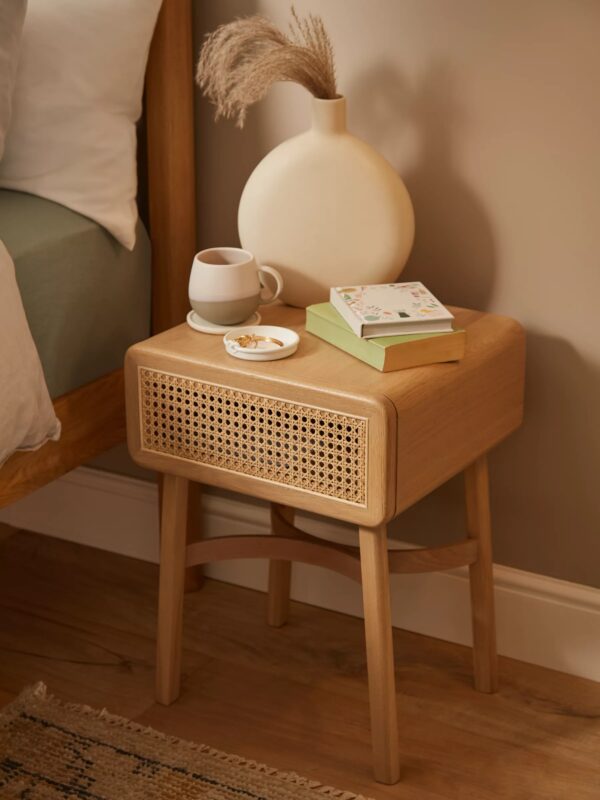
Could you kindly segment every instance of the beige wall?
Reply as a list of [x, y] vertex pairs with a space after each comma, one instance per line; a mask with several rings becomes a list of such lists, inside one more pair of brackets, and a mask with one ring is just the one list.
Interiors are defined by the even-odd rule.
[[[380, 150], [405, 178], [415, 205], [418, 238], [404, 277], [422, 280], [445, 301], [506, 313], [524, 322], [529, 332], [527, 419], [524, 428], [492, 456], [497, 562], [600, 587], [600, 167], [600, 2], [589, 0], [295, 0], [298, 10], [322, 13], [334, 42], [340, 90], [348, 96], [350, 128]], [[250, 170], [270, 148], [308, 125], [307, 97], [298, 87], [283, 85], [253, 111], [243, 133], [224, 121], [215, 126], [205, 101], [198, 102], [199, 194], [199, 237], [201, 246], [236, 243], [237, 200]], [[430, 497], [395, 523], [395, 536], [423, 542], [445, 538], [434, 530], [461, 529], [459, 483]], [[197, 35], [235, 16], [260, 11], [281, 24], [287, 21], [288, 3], [277, 0], [195, 0]]]

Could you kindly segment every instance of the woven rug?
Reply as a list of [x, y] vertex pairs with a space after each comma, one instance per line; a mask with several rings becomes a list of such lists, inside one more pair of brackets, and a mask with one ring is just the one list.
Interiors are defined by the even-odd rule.
[[72, 704], [64, 704], [48, 694], [42, 683], [23, 691], [17, 699], [0, 711], [0, 798], [28, 800], [254, 800], [316, 800], [327, 797], [339, 800], [368, 800], [355, 794], [334, 789], [291, 773], [283, 773], [256, 762], [162, 734], [106, 712]]

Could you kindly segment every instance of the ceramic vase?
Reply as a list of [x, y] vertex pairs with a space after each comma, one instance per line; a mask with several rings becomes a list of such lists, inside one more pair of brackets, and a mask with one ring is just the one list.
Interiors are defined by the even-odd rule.
[[390, 164], [368, 144], [349, 133], [346, 126], [346, 99], [340, 97], [332, 100], [312, 99], [312, 126], [308, 131], [279, 145], [260, 162], [251, 175], [243, 191], [238, 211], [238, 227], [242, 246], [252, 252], [260, 263], [273, 265], [283, 274], [284, 286], [281, 297], [288, 304], [301, 307], [328, 299], [330, 286], [393, 282], [398, 278], [410, 253], [414, 237], [414, 216], [411, 200], [404, 184]]

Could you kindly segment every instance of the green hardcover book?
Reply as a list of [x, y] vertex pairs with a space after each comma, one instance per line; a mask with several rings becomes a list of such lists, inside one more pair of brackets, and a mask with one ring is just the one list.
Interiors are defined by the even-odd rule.
[[443, 333], [397, 335], [365, 339], [359, 338], [332, 305], [328, 302], [309, 306], [306, 310], [306, 330], [377, 369], [385, 372], [449, 361], [460, 360], [464, 355], [466, 339], [466, 331], [461, 329]]

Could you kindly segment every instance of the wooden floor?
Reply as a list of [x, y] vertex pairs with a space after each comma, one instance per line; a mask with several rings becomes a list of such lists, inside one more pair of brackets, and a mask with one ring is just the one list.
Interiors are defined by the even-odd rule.
[[202, 591], [186, 597], [183, 697], [169, 709], [153, 704], [154, 633], [157, 571], [156, 566], [23, 532], [0, 540], [0, 704], [10, 701], [25, 685], [42, 679], [59, 697], [108, 709], [168, 732], [377, 798], [421, 800], [485, 800], [489, 798], [595, 800], [600, 799], [600, 684], [504, 659], [500, 660], [501, 690], [494, 697], [476, 693], [471, 687], [470, 650], [402, 631], [395, 634], [403, 773], [400, 785], [382, 788], [371, 781], [365, 665], [362, 626], [360, 620], [294, 603], [291, 623], [278, 631], [264, 625], [265, 598], [262, 594], [208, 580]]

